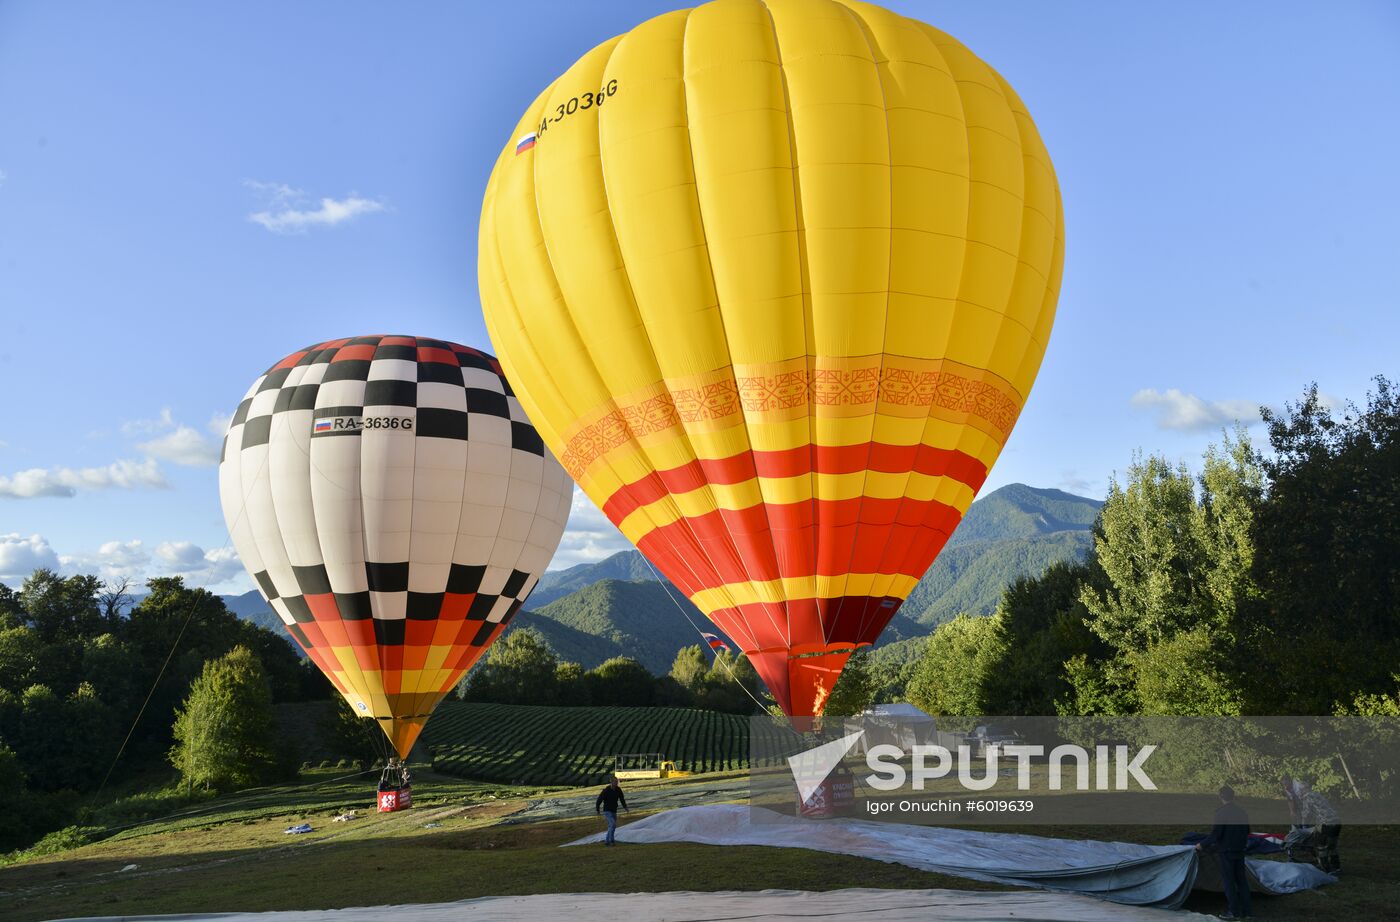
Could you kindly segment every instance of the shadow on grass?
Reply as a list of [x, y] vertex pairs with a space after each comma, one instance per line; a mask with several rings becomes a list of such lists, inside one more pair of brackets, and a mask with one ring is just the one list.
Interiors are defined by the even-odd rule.
[[[269, 828], [260, 832], [265, 842], [238, 847], [180, 850], [180, 836], [169, 837], [163, 852], [152, 854], [159, 836], [106, 844], [103, 855], [27, 864], [0, 871], [0, 904], [15, 922], [71, 916], [314, 909], [452, 901], [483, 897], [555, 892], [625, 892], [683, 890], [839, 889], [853, 887], [1001, 890], [1010, 888], [936, 874], [872, 860], [796, 849], [709, 846], [680, 843], [639, 846], [558, 848], [563, 844], [601, 829], [601, 820], [591, 817], [519, 825], [425, 830], [401, 826], [398, 834], [360, 838], [345, 837], [297, 842]], [[1399, 852], [1393, 827], [1348, 828], [1343, 840], [1347, 877], [1328, 889], [1281, 897], [1257, 897], [1255, 908], [1260, 918], [1310, 920], [1391, 917], [1400, 895], [1393, 870]], [[1089, 827], [1055, 832], [1143, 840], [1145, 830], [1131, 827]], [[1185, 907], [1200, 912], [1223, 912], [1223, 897], [1196, 892]], [[138, 869], [122, 873], [119, 869], [134, 862]]]

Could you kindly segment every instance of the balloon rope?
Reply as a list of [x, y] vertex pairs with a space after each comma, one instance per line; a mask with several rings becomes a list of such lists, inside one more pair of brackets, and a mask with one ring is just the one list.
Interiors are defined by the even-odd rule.
[[[207, 579], [196, 591], [195, 598], [177, 635], [167, 655], [140, 708], [94, 796], [100, 795], [114, 770], [151, 699], [194, 615], [207, 594], [205, 587], [209, 584]], [[220, 551], [227, 547], [229, 541], [226, 540]]]
[[[647, 565], [677, 609], [697, 633], [703, 642], [705, 638], [704, 633], [698, 626], [671, 592], [669, 581], [664, 578], [645, 555], [640, 555]], [[722, 663], [730, 677], [761, 710], [767, 712], [767, 706], [750, 691], [745, 683], [736, 676], [727, 661], [723, 659], [717, 654], [716, 661]]]
[[[211, 573], [195, 591], [195, 597], [182, 625], [136, 716], [132, 722], [94, 797], [102, 793], [133, 734], [186, 631], [206, 594], [206, 590], [212, 578]], [[240, 522], [246, 510], [246, 497], [240, 500], [239, 511], [222, 546], [217, 550], [221, 551], [227, 548], [232, 539], [232, 533]], [[257, 475], [267, 463], [269, 457], [265, 454]]]

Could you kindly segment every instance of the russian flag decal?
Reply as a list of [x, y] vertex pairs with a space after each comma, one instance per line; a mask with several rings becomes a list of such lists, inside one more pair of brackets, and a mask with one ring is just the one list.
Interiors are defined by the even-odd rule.
[[537, 133], [531, 133], [522, 137], [517, 141], [516, 154], [518, 155], [533, 148], [537, 139]]

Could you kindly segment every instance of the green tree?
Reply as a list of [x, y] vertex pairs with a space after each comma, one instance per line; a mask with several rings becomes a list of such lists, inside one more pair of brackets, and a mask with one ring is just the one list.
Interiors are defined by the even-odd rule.
[[0, 739], [0, 852], [9, 851], [26, 845], [30, 838], [30, 830], [28, 800], [25, 784], [26, 779], [17, 754]]
[[103, 584], [97, 577], [88, 575], [62, 577], [48, 569], [38, 569], [26, 579], [18, 596], [18, 600], [31, 624], [45, 641], [66, 640], [77, 640], [107, 632], [114, 624], [103, 615], [98, 598]]
[[993, 618], [961, 614], [937, 629], [929, 639], [906, 692], [908, 701], [931, 715], [975, 716], [986, 713], [987, 687], [994, 664], [1001, 658], [1004, 641], [997, 622]]
[[1335, 715], [1340, 716], [1354, 715], [1368, 717], [1400, 717], [1400, 673], [1391, 677], [1398, 689], [1388, 694], [1372, 694], [1362, 693], [1355, 695], [1349, 705], [1339, 704], [1335, 709]]
[[188, 786], [229, 791], [274, 780], [279, 768], [274, 735], [274, 716], [271, 691], [263, 666], [249, 649], [239, 646], [220, 658], [207, 662], [199, 678], [193, 683], [188, 697], [177, 712], [173, 732], [175, 743], [169, 758]]
[[626, 657], [615, 657], [607, 660], [586, 674], [591, 702], [596, 706], [649, 706], [653, 704], [656, 686], [654, 677], [636, 660]]
[[698, 694], [702, 692], [710, 670], [710, 665], [702, 647], [697, 644], [682, 648], [677, 652], [669, 674], [681, 687], [694, 694]]
[[1254, 523], [1254, 572], [1268, 599], [1249, 618], [1249, 636], [1260, 663], [1251, 696], [1252, 710], [1276, 713], [1328, 713], [1357, 694], [1374, 695], [1389, 692], [1395, 663], [1400, 661], [1400, 393], [1388, 379], [1378, 376], [1364, 408], [1349, 404], [1337, 411], [1327, 407], [1312, 384], [1299, 403], [1264, 413], [1272, 451], [1263, 461], [1271, 485]]
[[755, 669], [745, 655], [719, 651], [710, 665], [702, 692], [697, 697], [697, 704], [707, 709], [736, 714], [750, 714], [754, 712], [760, 683]]
[[586, 677], [586, 670], [577, 662], [563, 662], [556, 665], [555, 678], [559, 703], [566, 706], [588, 706], [591, 702], [590, 691]]
[[44, 643], [38, 632], [29, 626], [17, 625], [9, 628], [0, 629], [0, 687], [18, 693], [38, 681], [40, 662]]
[[1096, 700], [1108, 713], [1189, 714], [1240, 714], [1244, 698], [1237, 663], [1241, 657], [1240, 612], [1257, 602], [1260, 594], [1252, 575], [1253, 553], [1250, 531], [1263, 491], [1263, 471], [1243, 429], [1226, 438], [1223, 449], [1209, 448], [1199, 481], [1182, 465], [1174, 466], [1158, 456], [1134, 459], [1125, 485], [1113, 480], [1095, 530], [1095, 559], [1105, 578], [1100, 585], [1085, 584], [1079, 593], [1089, 627], [1111, 650], [1103, 660], [1079, 653], [1066, 673], [1071, 682], [1084, 685], [1070, 697], [1081, 708]]
[[518, 704], [555, 704], [558, 700], [558, 688], [556, 680], [557, 659], [539, 632], [529, 628], [520, 628], [509, 632], [489, 649], [484, 662], [478, 663], [459, 687], [459, 695], [467, 700], [486, 702]]
[[1004, 643], [999, 644], [984, 689], [984, 702], [988, 713], [1011, 715], [1049, 715], [1057, 713], [1058, 703], [1070, 697], [1071, 687], [1066, 677], [1065, 662], [1076, 657], [1103, 659], [1111, 649], [1087, 627], [1088, 612], [1079, 598], [1084, 587], [1103, 580], [1092, 554], [1083, 562], [1054, 562], [1038, 577], [1018, 579], [1005, 589], [994, 618]]
[[862, 648], [851, 655], [824, 705], [823, 713], [827, 715], [843, 716], [860, 714], [874, 703], [875, 695], [878, 689], [876, 677], [870, 659], [869, 648]]

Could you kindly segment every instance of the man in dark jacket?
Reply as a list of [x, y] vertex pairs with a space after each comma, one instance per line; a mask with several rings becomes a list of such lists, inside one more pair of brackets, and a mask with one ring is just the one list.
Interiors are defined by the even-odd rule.
[[1221, 875], [1227, 901], [1227, 919], [1247, 919], [1251, 912], [1250, 892], [1244, 856], [1250, 832], [1247, 813], [1235, 801], [1234, 790], [1227, 785], [1218, 790], [1221, 806], [1215, 811], [1214, 824], [1211, 834], [1195, 846], [1198, 851], [1212, 848], [1218, 851]]
[[610, 782], [600, 793], [595, 802], [595, 814], [600, 812], [605, 816], [607, 823], [607, 831], [604, 845], [613, 846], [617, 820], [617, 811], [619, 803], [624, 810], [630, 810], [626, 803], [625, 797], [619, 786], [616, 776], [610, 776]]

